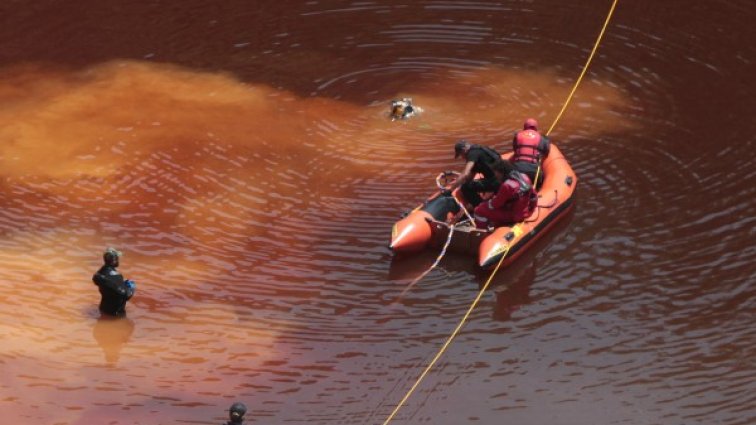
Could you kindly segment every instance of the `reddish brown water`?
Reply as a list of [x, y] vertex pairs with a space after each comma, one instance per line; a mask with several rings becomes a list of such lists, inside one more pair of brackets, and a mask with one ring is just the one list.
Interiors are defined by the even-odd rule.
[[[260, 1], [5, 1], [0, 6], [0, 415], [7, 424], [211, 424], [221, 422], [231, 401], [245, 401], [253, 423], [381, 424], [460, 319], [487, 274], [475, 272], [474, 259], [452, 255], [397, 301], [407, 284], [434, 260], [434, 252], [394, 262], [386, 249], [392, 223], [431, 191], [436, 172], [462, 166], [451, 158], [453, 141], [461, 137], [503, 148], [525, 116], [535, 115], [545, 128], [552, 122], [582, 67], [611, 1]], [[580, 177], [575, 213], [526, 256], [500, 273], [459, 337], [393, 421], [400, 424], [753, 424], [756, 420], [756, 374], [754, 202], [756, 11], [749, 1], [668, 2], [622, 0], [584, 83], [552, 134]], [[99, 320], [97, 292], [90, 280], [108, 244], [125, 251], [120, 270], [139, 284], [125, 320]], [[388, 101], [410, 95], [426, 113], [405, 123], [387, 121]]]

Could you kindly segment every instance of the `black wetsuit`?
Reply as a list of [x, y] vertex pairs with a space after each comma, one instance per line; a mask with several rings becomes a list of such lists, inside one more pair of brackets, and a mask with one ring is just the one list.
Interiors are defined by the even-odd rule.
[[101, 301], [99, 306], [100, 312], [115, 316], [124, 316], [126, 303], [134, 295], [134, 290], [126, 285], [123, 277], [114, 266], [105, 264], [94, 275], [92, 279], [98, 287], [101, 294]]
[[483, 178], [476, 180], [471, 180], [463, 184], [460, 189], [465, 199], [474, 206], [478, 205], [482, 200], [479, 194], [481, 192], [496, 192], [500, 183], [496, 178], [493, 169], [494, 165], [502, 161], [500, 154], [491, 148], [479, 145], [471, 145], [467, 153], [467, 162], [474, 162], [472, 173], [473, 177], [479, 173], [483, 175]]

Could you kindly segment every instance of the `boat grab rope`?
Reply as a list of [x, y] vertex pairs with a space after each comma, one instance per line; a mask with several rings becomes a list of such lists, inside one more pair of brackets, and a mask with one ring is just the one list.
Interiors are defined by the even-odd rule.
[[[431, 361], [425, 368], [412, 386], [383, 423], [383, 425], [387, 425], [394, 417], [445, 351], [461, 329], [489, 286], [491, 282], [501, 266], [509, 251], [511, 245], [507, 245], [501, 257], [496, 266], [484, 284], [458, 324]], [[546, 134], [549, 134], [561, 117], [566, 108], [570, 102], [577, 88], [582, 80], [601, 41], [617, 4], [618, 0], [613, 1], [604, 23], [591, 52], [580, 74], [566, 100], [562, 108]]]
[[450, 244], [454, 230], [455, 230], [455, 226], [463, 224], [467, 222], [467, 220], [463, 220], [462, 222], [450, 225], [449, 232], [446, 241], [440, 253], [437, 257], [433, 264], [424, 272], [416, 278], [409, 284], [407, 286], [397, 298], [394, 302], [398, 302], [415, 284], [421, 280], [432, 270], [439, 264], [441, 260], [445, 255], [446, 251]]
[[[535, 218], [532, 213], [530, 217], [526, 218], [523, 222], [525, 223], [529, 223], [538, 221], [540, 217], [541, 209], [551, 209], [557, 204], [558, 200], [558, 194], [557, 190], [554, 190], [554, 199], [550, 205], [544, 205], [538, 204], [536, 207]], [[539, 194], [539, 200], [541, 197]]]
[[[474, 226], [475, 222], [473, 218], [461, 201], [460, 201], [452, 193], [451, 197], [459, 207], [461, 211], [467, 218], [467, 219], [454, 223], [450, 227], [446, 242], [441, 251], [432, 265], [416, 278], [410, 282], [396, 299], [394, 303], [398, 302], [417, 282], [421, 280], [437, 266], [445, 255], [452, 238], [456, 226], [459, 226], [468, 222]], [[441, 189], [441, 186], [439, 182], [440, 174], [437, 178], [437, 183]], [[452, 173], [447, 171], [441, 174], [446, 175]]]
[[[452, 197], [460, 208], [464, 214], [470, 222], [470, 223], [474, 225], [475, 221], [471, 215], [465, 207], [462, 202], [459, 201], [456, 197], [457, 196], [452, 195]], [[456, 224], [460, 224], [464, 222], [463, 220], [462, 222]]]
[[[448, 181], [449, 180], [445, 180], [450, 176], [456, 176], [456, 178], [459, 178], [459, 173], [452, 171], [445, 171], [436, 176], [436, 183], [438, 188], [443, 192], [446, 188]], [[453, 194], [450, 194], [452, 198], [470, 222], [470, 223], [474, 224], [474, 219], [465, 207], [463, 203]], [[445, 181], [443, 184], [440, 180], [444, 177]], [[456, 223], [459, 225], [464, 222], [464, 221]], [[438, 195], [441, 196], [441, 194]]]

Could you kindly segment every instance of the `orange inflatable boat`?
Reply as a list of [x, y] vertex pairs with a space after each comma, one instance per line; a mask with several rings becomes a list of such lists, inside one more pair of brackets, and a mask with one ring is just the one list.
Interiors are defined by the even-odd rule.
[[[560, 150], [552, 143], [549, 154], [542, 164], [543, 183], [538, 192], [538, 205], [533, 214], [522, 222], [490, 229], [477, 229], [468, 222], [457, 224], [465, 219], [456, 199], [462, 199], [458, 189], [450, 196], [440, 196], [440, 192], [436, 193], [421, 205], [413, 210], [393, 226], [390, 248], [397, 255], [420, 251], [430, 247], [443, 247], [448, 241], [450, 250], [477, 256], [479, 267], [486, 269], [494, 267], [506, 253], [502, 267], [512, 262], [570, 211], [573, 206], [573, 196], [577, 181], [577, 177]], [[440, 189], [443, 185], [439, 179], [446, 177], [447, 173], [442, 173], [437, 180]], [[501, 156], [507, 160], [511, 153]], [[450, 241], [448, 235], [454, 226]]]

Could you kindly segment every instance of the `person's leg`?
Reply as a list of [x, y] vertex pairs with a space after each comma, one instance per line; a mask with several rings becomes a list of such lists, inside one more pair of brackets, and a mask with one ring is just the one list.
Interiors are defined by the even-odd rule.
[[511, 225], [517, 222], [512, 211], [508, 209], [493, 209], [489, 215], [490, 225], [495, 227], [499, 227], [505, 225]]
[[474, 216], [475, 224], [476, 228], [481, 229], [485, 229], [492, 225], [491, 218], [493, 211], [489, 207], [487, 202], [483, 202], [476, 207], [474, 211]]
[[538, 175], [538, 182], [535, 188], [539, 188], [543, 182], [544, 176], [543, 169], [541, 169], [539, 173], [538, 168], [539, 168], [537, 164], [528, 162], [515, 162], [514, 166], [516, 170], [527, 175], [532, 183], [535, 179], [537, 173]]
[[479, 206], [475, 208], [474, 215], [477, 229], [486, 229], [490, 227], [499, 227], [503, 225], [510, 225], [516, 223], [516, 221], [512, 211], [503, 209], [490, 209], [487, 202], [483, 202]]

